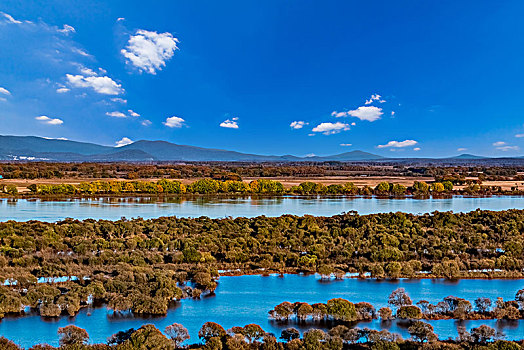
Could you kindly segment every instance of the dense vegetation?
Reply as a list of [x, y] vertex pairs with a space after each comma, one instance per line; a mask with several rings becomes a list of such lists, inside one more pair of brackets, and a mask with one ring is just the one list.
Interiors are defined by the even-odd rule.
[[[162, 179], [157, 181], [103, 181], [83, 182], [77, 185], [73, 184], [32, 184], [28, 186], [29, 195], [50, 196], [71, 196], [149, 194], [158, 195], [171, 195], [198, 194], [213, 195], [217, 194], [238, 195], [260, 194], [265, 195], [282, 195], [286, 194], [301, 195], [350, 195], [403, 197], [409, 195], [424, 198], [430, 195], [437, 196], [459, 194], [481, 195], [498, 194], [524, 194], [516, 187], [509, 191], [503, 191], [501, 187], [495, 186], [483, 186], [471, 181], [466, 187], [460, 190], [453, 191], [454, 184], [450, 181], [428, 183], [414, 180], [413, 185], [408, 187], [400, 184], [381, 182], [373, 188], [368, 186], [358, 187], [351, 182], [347, 182], [343, 184], [332, 184], [327, 186], [320, 183], [310, 182], [304, 182], [286, 189], [281, 182], [267, 179], [258, 179], [248, 183], [236, 180], [221, 181], [210, 179], [200, 179], [188, 184], [175, 180]], [[11, 196], [16, 196], [19, 190], [13, 185], [7, 186], [0, 184], [0, 191]]]
[[397, 163], [389, 161], [384, 163], [378, 162], [357, 162], [353, 163], [335, 162], [259, 163], [243, 163], [235, 162], [231, 163], [211, 162], [206, 163], [196, 162], [185, 164], [162, 163], [154, 164], [108, 163], [78, 163], [22, 162], [0, 163], [0, 175], [8, 179], [97, 178], [118, 178], [129, 179], [162, 178], [183, 179], [190, 178], [237, 179], [241, 177], [311, 177], [338, 176], [413, 176], [436, 177], [438, 181], [451, 180], [463, 183], [467, 177], [477, 177], [482, 180], [522, 180], [523, 176], [518, 174], [524, 171], [524, 165], [492, 165], [488, 164], [464, 165], [441, 164], [437, 165], [424, 165]]
[[[215, 322], [206, 322], [201, 328], [198, 334], [200, 341], [193, 341], [191, 346], [182, 344], [190, 339], [188, 331], [180, 324], [176, 323], [166, 327], [164, 334], [153, 325], [145, 325], [136, 330], [121, 331], [109, 337], [106, 344], [89, 345], [89, 335], [84, 329], [71, 325], [58, 329], [60, 347], [56, 348], [45, 344], [33, 346], [30, 350], [50, 350], [54, 349], [73, 350], [95, 349], [100, 350], [145, 350], [149, 349], [170, 350], [182, 348], [208, 350], [342, 350], [346, 349], [373, 350], [399, 350], [403, 349], [448, 350], [476, 349], [481, 350], [521, 350], [523, 344], [522, 340], [516, 342], [500, 340], [503, 335], [485, 324], [468, 331], [463, 327], [459, 327], [459, 336], [454, 340], [439, 341], [430, 324], [419, 321], [413, 321], [407, 330], [412, 338], [405, 340], [398, 334], [383, 330], [379, 331], [369, 329], [351, 328], [341, 325], [332, 328], [327, 332], [320, 329], [311, 329], [304, 332], [302, 337], [296, 328], [287, 328], [282, 331], [279, 340], [275, 335], [265, 332], [258, 324], [249, 324], [243, 327], [236, 327], [226, 330]], [[5, 350], [21, 350], [19, 346], [0, 336], [0, 349]]]
[[365, 302], [354, 303], [341, 298], [330, 299], [327, 303], [316, 303], [312, 305], [302, 302], [282, 302], [269, 312], [270, 317], [280, 321], [287, 320], [291, 317], [300, 322], [315, 322], [332, 320], [345, 322], [370, 321], [379, 317], [385, 322], [396, 318], [402, 320], [431, 319], [455, 319], [460, 320], [483, 319], [498, 319], [515, 320], [524, 318], [524, 288], [517, 292], [514, 300], [506, 301], [499, 297], [494, 306], [490, 298], [478, 297], [474, 302], [475, 308], [470, 301], [454, 296], [448, 296], [436, 304], [432, 304], [426, 300], [421, 300], [414, 305], [411, 299], [402, 287], [390, 293], [388, 304], [395, 309], [395, 314], [390, 307], [383, 307], [377, 311], [372, 304]]
[[[360, 216], [353, 212], [331, 217], [294, 216], [214, 219], [203, 217], [194, 219], [169, 217], [147, 220], [140, 219], [111, 221], [79, 220], [68, 219], [57, 223], [7, 221], [0, 223], [0, 281], [9, 280], [0, 289], [0, 316], [9, 313], [20, 313], [25, 304], [46, 316], [73, 315], [82, 307], [89, 304], [103, 302], [116, 311], [149, 314], [165, 314], [171, 302], [183, 297], [199, 297], [201, 293], [213, 293], [219, 270], [238, 270], [242, 273], [279, 272], [313, 272], [340, 277], [349, 272], [377, 278], [420, 277], [460, 278], [465, 277], [523, 277], [524, 257], [524, 211], [514, 210], [495, 212], [478, 210], [467, 214], [439, 213], [420, 215], [395, 213]], [[71, 276], [71, 279], [50, 281], [42, 278]], [[60, 286], [39, 282], [44, 282], [62, 282]]]

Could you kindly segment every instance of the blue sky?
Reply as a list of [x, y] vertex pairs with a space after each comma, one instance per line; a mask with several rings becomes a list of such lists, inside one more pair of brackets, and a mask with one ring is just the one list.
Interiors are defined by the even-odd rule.
[[85, 141], [111, 145], [146, 139], [264, 154], [327, 155], [359, 149], [391, 157], [447, 156], [463, 153], [497, 156], [521, 155], [524, 148], [524, 38], [524, 1], [307, 1], [303, 0], [227, 1], [81, 1], [69, 0], [25, 1], [3, 0], [0, 4], [0, 134], [31, 135]]

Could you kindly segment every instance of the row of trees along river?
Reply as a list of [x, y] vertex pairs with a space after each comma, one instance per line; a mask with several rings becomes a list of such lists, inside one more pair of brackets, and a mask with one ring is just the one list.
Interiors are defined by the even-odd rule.
[[[147, 349], [168, 350], [183, 348], [207, 350], [333, 350], [355, 349], [364, 350], [399, 350], [403, 349], [446, 350], [464, 350], [468, 349], [485, 350], [522, 350], [523, 341], [509, 341], [499, 340], [503, 336], [494, 329], [485, 325], [473, 328], [469, 331], [461, 327], [458, 338], [439, 341], [430, 324], [420, 321], [413, 321], [409, 328], [410, 339], [405, 340], [398, 334], [384, 330], [380, 331], [347, 327], [343, 325], [335, 326], [327, 332], [320, 329], [310, 329], [301, 336], [299, 331], [293, 328], [284, 329], [280, 335], [280, 342], [274, 334], [266, 333], [258, 324], [249, 324], [242, 327], [239, 326], [226, 330], [219, 324], [212, 322], [205, 322], [198, 333], [199, 340], [190, 345], [183, 345], [190, 340], [188, 331], [183, 325], [175, 323], [166, 327], [163, 333], [152, 325], [144, 325], [137, 330], [131, 329], [119, 332], [109, 337], [106, 344], [89, 345], [89, 335], [84, 329], [71, 325], [58, 329], [59, 345], [58, 349], [46, 344], [35, 345], [31, 350], [49, 350], [53, 349], [74, 350], [110, 350], [143, 350]], [[19, 346], [4, 337], [0, 337], [0, 348], [4, 350], [22, 350]]]
[[[374, 187], [367, 186], [359, 187], [351, 182], [327, 185], [313, 182], [304, 182], [286, 189], [281, 182], [267, 179], [260, 179], [248, 182], [229, 180], [200, 179], [186, 185], [176, 180], [161, 179], [157, 181], [103, 181], [83, 182], [79, 184], [31, 184], [26, 188], [30, 191], [24, 194], [46, 196], [89, 195], [161, 194], [181, 195], [186, 194], [217, 194], [240, 195], [258, 194], [269, 195], [360, 195], [367, 196], [372, 195], [401, 197], [409, 195], [424, 197], [430, 195], [455, 195], [460, 194], [477, 195], [502, 194], [519, 195], [523, 193], [517, 186], [509, 190], [504, 190], [499, 186], [483, 186], [480, 182], [470, 181], [465, 187], [455, 191], [453, 182], [449, 181], [427, 183], [416, 180], [411, 187], [396, 183], [381, 182]], [[18, 188], [12, 184], [0, 184], [0, 193], [13, 196], [18, 195]]]

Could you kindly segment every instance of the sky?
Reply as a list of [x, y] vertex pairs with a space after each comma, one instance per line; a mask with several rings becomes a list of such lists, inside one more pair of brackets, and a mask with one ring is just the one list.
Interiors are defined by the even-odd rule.
[[117, 146], [144, 139], [262, 154], [326, 155], [361, 150], [389, 157], [443, 157], [466, 153], [490, 156], [521, 156], [524, 149], [524, 4], [523, 0], [489, 1], [485, 0], [465, 1], [392, 0], [358, 1], [259, 0], [215, 1], [51, 0], [41, 1], [1, 0], [0, 5], [0, 135], [28, 135], [75, 140]]

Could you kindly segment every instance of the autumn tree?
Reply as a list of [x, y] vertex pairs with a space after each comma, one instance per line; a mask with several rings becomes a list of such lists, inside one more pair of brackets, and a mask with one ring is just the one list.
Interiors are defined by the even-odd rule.
[[300, 332], [296, 329], [291, 327], [289, 328], [283, 329], [281, 332], [281, 337], [279, 338], [283, 339], [288, 342], [294, 339], [298, 339], [300, 336]]
[[87, 331], [83, 329], [73, 325], [67, 325], [69, 326], [59, 328], [58, 330], [59, 340], [59, 344], [62, 346], [74, 345], [87, 344], [89, 337]]
[[481, 326], [474, 328], [471, 329], [471, 335], [474, 341], [478, 343], [484, 344], [488, 342], [494, 338], [496, 334], [496, 330], [486, 325], [481, 325]]
[[222, 326], [214, 322], [206, 322], [201, 328], [199, 331], [198, 336], [205, 341], [207, 341], [212, 338], [214, 337], [221, 338], [225, 336], [226, 332]]
[[173, 342], [175, 346], [175, 347], [179, 347], [181, 343], [182, 343], [186, 340], [190, 339], [190, 336], [188, 330], [182, 325], [177, 323], [173, 323], [165, 328], [165, 333]]
[[411, 305], [412, 301], [408, 294], [406, 292], [404, 288], [398, 288], [391, 293], [388, 299], [388, 304], [398, 308], [404, 306]]
[[437, 340], [437, 337], [434, 332], [433, 326], [427, 323], [420, 321], [415, 321], [408, 329], [409, 334], [412, 336], [415, 341], [424, 342], [426, 341], [431, 342]]

